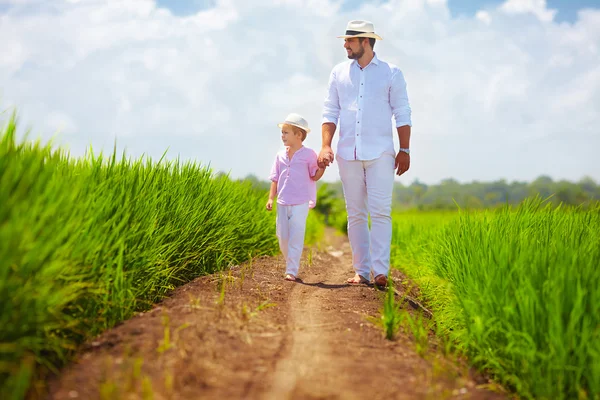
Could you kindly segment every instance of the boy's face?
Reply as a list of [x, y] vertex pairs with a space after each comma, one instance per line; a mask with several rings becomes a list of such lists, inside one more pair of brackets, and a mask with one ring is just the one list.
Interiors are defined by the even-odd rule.
[[302, 139], [301, 134], [292, 127], [288, 125], [283, 125], [281, 131], [282, 136], [282, 141], [285, 146], [293, 146], [298, 145], [302, 143]]

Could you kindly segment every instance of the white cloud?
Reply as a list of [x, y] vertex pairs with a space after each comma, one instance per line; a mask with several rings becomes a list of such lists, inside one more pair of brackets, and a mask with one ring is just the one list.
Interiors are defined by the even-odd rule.
[[491, 23], [491, 17], [489, 13], [485, 11], [480, 10], [476, 12], [475, 17], [477, 19], [483, 22], [488, 25]]
[[506, 2], [501, 5], [500, 10], [510, 14], [518, 14], [531, 13], [538, 17], [541, 21], [550, 22], [552, 21], [557, 11], [555, 10], [547, 9], [546, 0], [506, 0]]
[[[600, 180], [594, 148], [600, 148], [600, 10], [581, 11], [575, 24], [555, 24], [544, 1], [508, 1], [497, 9], [484, 9], [471, 18], [452, 18], [443, 0], [393, 0], [380, 4], [367, 4], [349, 13], [341, 12], [338, 1], [292, 0], [219, 0], [216, 6], [186, 17], [175, 16], [150, 0], [87, 0], [52, 3], [10, 0], [13, 7], [0, 17], [0, 109], [16, 104], [25, 125], [49, 138], [60, 128], [62, 141], [80, 155], [88, 144], [111, 150], [114, 139], [134, 157], [145, 153], [158, 158], [168, 148], [170, 157], [192, 158], [239, 177], [252, 173], [266, 179], [275, 152], [281, 145], [276, 124], [290, 112], [303, 113], [313, 129], [305, 144], [318, 150], [322, 102], [331, 67], [345, 58], [341, 40], [334, 37], [344, 31], [348, 19], [362, 18], [372, 20], [384, 40], [375, 46], [380, 58], [399, 65], [406, 77], [413, 111], [412, 169], [400, 180], [433, 182], [451, 176], [460, 180], [531, 179], [543, 173], [559, 178], [577, 179], [586, 173]], [[326, 172], [326, 180], [337, 180], [336, 167]]]

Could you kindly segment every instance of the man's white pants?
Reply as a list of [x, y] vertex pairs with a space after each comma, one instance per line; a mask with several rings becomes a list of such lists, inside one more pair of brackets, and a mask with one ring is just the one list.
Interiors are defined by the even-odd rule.
[[[391, 209], [394, 177], [395, 157], [390, 153], [385, 153], [378, 158], [370, 161], [347, 160], [337, 157], [339, 171], [342, 182], [348, 217], [348, 235], [353, 254], [353, 265], [356, 273], [369, 280], [371, 271], [374, 277], [380, 274], [387, 276], [389, 271], [391, 238], [392, 234]], [[371, 218], [371, 230], [369, 233], [368, 220], [368, 213]]]
[[301, 256], [303, 250], [307, 216], [309, 209], [308, 202], [303, 204], [288, 206], [277, 204], [277, 209], [276, 230], [280, 248], [286, 260], [286, 274], [290, 274], [296, 277], [299, 269]]

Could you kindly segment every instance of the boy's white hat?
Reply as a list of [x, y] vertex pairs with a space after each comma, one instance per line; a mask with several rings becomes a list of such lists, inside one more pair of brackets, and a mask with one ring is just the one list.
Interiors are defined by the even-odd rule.
[[374, 27], [373, 23], [369, 21], [357, 20], [353, 20], [348, 22], [345, 35], [339, 36], [337, 38], [345, 38], [362, 37], [373, 38], [379, 40], [384, 40], [374, 32]]
[[298, 114], [294, 113], [290, 113], [286, 118], [284, 122], [278, 124], [279, 129], [280, 127], [281, 129], [284, 124], [295, 126], [306, 131], [306, 133], [310, 133], [310, 128], [308, 127], [308, 123], [303, 117]]

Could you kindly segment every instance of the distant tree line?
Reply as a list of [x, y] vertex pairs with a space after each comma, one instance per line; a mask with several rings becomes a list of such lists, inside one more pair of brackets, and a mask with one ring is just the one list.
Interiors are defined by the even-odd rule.
[[[422, 183], [417, 180], [408, 185], [404, 185], [399, 182], [395, 183], [393, 199], [395, 209], [454, 209], [458, 207], [475, 209], [480, 208], [493, 208], [507, 204], [518, 204], [526, 198], [538, 196], [556, 205], [560, 204], [569, 205], [587, 205], [600, 201], [600, 185], [589, 177], [585, 177], [576, 182], [562, 180], [556, 181], [548, 176], [541, 176], [531, 182], [516, 181], [510, 182], [503, 180], [488, 182], [480, 182], [460, 183], [453, 179], [445, 179], [438, 184], [430, 185]], [[331, 203], [327, 197], [343, 198], [341, 181], [331, 183], [319, 182], [320, 197], [326, 205]], [[258, 189], [268, 192], [270, 185], [269, 181], [262, 181], [252, 174], [243, 179], [249, 181]]]

